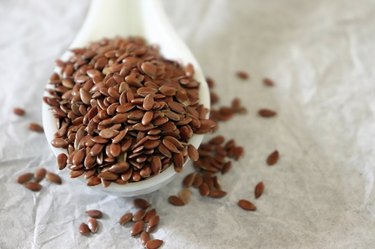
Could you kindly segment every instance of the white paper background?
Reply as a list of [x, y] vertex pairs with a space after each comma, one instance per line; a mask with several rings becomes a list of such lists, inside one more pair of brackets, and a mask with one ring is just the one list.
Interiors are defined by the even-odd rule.
[[[223, 180], [222, 185], [231, 194], [222, 200], [202, 199], [196, 192], [189, 206], [179, 208], [171, 207], [166, 201], [168, 195], [178, 192], [183, 174], [175, 181], [156, 193], [147, 196], [161, 215], [161, 225], [155, 236], [166, 241], [165, 248], [375, 248], [374, 150], [375, 146], [375, 77], [374, 72], [375, 44], [375, 2], [343, 0], [328, 1], [272, 0], [213, 0], [209, 1], [163, 0], [164, 5], [173, 25], [192, 50], [206, 73], [217, 80], [217, 89], [223, 104], [228, 104], [233, 97], [239, 96], [249, 110], [249, 115], [235, 117], [232, 121], [220, 125], [220, 133], [235, 139], [246, 148], [246, 155]], [[131, 208], [131, 199], [100, 195], [67, 178], [65, 172], [59, 172], [65, 179], [61, 187], [42, 182], [46, 187], [39, 193], [32, 193], [14, 182], [19, 174], [42, 166], [56, 172], [55, 161], [43, 135], [30, 133], [26, 127], [30, 120], [41, 122], [41, 98], [44, 86], [53, 68], [53, 61], [62, 54], [74, 37], [84, 19], [89, 1], [0, 0], [0, 240], [0, 248], [141, 248], [139, 242], [129, 236], [129, 228], [115, 224], [120, 216]], [[84, 211], [93, 208], [102, 209], [107, 215], [100, 222], [100, 232], [88, 239], [78, 234], [78, 225], [87, 220]], [[254, 213], [244, 212], [235, 205], [239, 198], [252, 198], [253, 187], [260, 180], [265, 181], [266, 193], [257, 201], [258, 211]], [[256, 111], [263, 106], [278, 109], [278, 117], [271, 120], [257, 118]], [[277, 147], [282, 155], [279, 164], [272, 168], [265, 166], [265, 157]], [[251, 80], [245, 82], [237, 79], [233, 74], [238, 68], [251, 72]], [[14, 106], [25, 107], [28, 113], [24, 119], [11, 115]], [[275, 79], [277, 87], [265, 88], [260, 81], [265, 75]]]

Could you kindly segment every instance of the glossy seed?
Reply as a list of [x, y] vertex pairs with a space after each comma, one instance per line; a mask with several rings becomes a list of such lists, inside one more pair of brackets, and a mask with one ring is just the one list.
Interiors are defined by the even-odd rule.
[[144, 221], [142, 220], [135, 222], [132, 227], [131, 232], [131, 236], [135, 236], [140, 234], [143, 231], [144, 227]]
[[141, 198], [138, 198], [134, 199], [134, 206], [141, 209], [145, 209], [149, 207], [150, 205], [151, 204], [147, 201]]
[[88, 221], [88, 226], [90, 230], [92, 233], [96, 233], [98, 229], [98, 223], [96, 219], [94, 218], [90, 218]]
[[264, 190], [264, 184], [263, 182], [259, 182], [256, 186], [254, 192], [255, 197], [256, 199], [260, 197], [263, 194]]
[[228, 194], [224, 191], [220, 190], [211, 190], [209, 196], [212, 198], [221, 198], [227, 195]]
[[111, 129], [105, 129], [101, 131], [100, 131], [99, 135], [104, 138], [109, 139], [116, 136], [119, 132], [115, 130]]
[[149, 221], [152, 217], [156, 215], [156, 210], [154, 209], [150, 209], [152, 210], [148, 210], [145, 215], [143, 219], [145, 222], [149, 222]]
[[155, 239], [151, 240], [149, 240], [146, 244], [146, 248], [149, 249], [156, 249], [161, 248], [159, 247], [163, 244], [163, 240]]
[[100, 210], [96, 210], [94, 209], [92, 210], [87, 210], [86, 213], [89, 217], [98, 219], [102, 218], [103, 214]]
[[152, 109], [154, 105], [154, 98], [153, 94], [148, 94], [144, 99], [143, 104], [143, 108], [148, 111]]
[[67, 164], [67, 160], [68, 158], [66, 154], [62, 153], [60, 153], [57, 157], [57, 163], [59, 170], [61, 170], [65, 168]]
[[42, 187], [43, 186], [36, 182], [26, 182], [24, 186], [28, 189], [35, 192], [40, 191]]
[[45, 178], [47, 171], [45, 168], [40, 168], [36, 170], [34, 174], [34, 179], [36, 182], [40, 182], [41, 181]]
[[193, 145], [189, 144], [188, 147], [188, 154], [190, 159], [194, 161], [198, 161], [199, 157], [199, 154], [197, 150]]
[[61, 177], [56, 174], [51, 172], [47, 172], [47, 179], [51, 182], [59, 185], [63, 182], [62, 181]]
[[123, 225], [124, 225], [131, 221], [133, 217], [133, 214], [131, 213], [124, 213], [126, 214], [122, 215], [119, 221], [120, 224]]
[[136, 222], [143, 219], [145, 215], [145, 213], [146, 213], [144, 209], [142, 209], [138, 210], [138, 211], [134, 213], [132, 220], [135, 222]]
[[174, 205], [175, 206], [184, 206], [185, 204], [183, 200], [179, 197], [174, 195], [170, 196], [169, 196], [168, 200], [170, 204]]
[[242, 199], [238, 201], [238, 206], [247, 211], [256, 211], [256, 206], [251, 202], [247, 200]]
[[87, 224], [83, 223], [81, 223], [79, 227], [79, 230], [80, 234], [84, 236], [88, 236], [90, 234], [90, 230]]
[[154, 215], [156, 216], [151, 217], [148, 223], [146, 230], [147, 232], [151, 232], [155, 231], [155, 230], [157, 227], [160, 221], [160, 217], [158, 215]]
[[208, 196], [210, 192], [208, 185], [206, 183], [202, 183], [199, 188], [200, 195], [203, 196]]
[[148, 232], [144, 231], [143, 231], [140, 236], [140, 239], [143, 245], [145, 245], [151, 238], [150, 239], [150, 234]]
[[18, 175], [17, 182], [17, 183], [22, 184], [23, 184], [29, 181], [33, 178], [34, 174], [32, 173], [25, 173], [23, 174], [19, 176]]
[[278, 161], [279, 157], [279, 153], [278, 150], [273, 151], [267, 158], [266, 161], [267, 165], [271, 166], [275, 165]]

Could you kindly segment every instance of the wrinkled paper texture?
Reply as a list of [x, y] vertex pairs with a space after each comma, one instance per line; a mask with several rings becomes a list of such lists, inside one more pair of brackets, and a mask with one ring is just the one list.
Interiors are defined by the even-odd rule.
[[[247, 150], [245, 155], [222, 180], [222, 186], [230, 194], [221, 200], [201, 198], [195, 189], [191, 204], [176, 209], [167, 203], [167, 197], [179, 191], [182, 178], [191, 170], [191, 165], [171, 183], [157, 192], [146, 196], [158, 210], [161, 218], [160, 226], [153, 237], [165, 240], [165, 248], [375, 248], [374, 150], [375, 146], [375, 73], [374, 69], [375, 47], [375, 1], [325, 0], [308, 1], [290, 0], [244, 0], [178, 1], [164, 0], [163, 3], [173, 25], [195, 55], [206, 73], [217, 81], [216, 91], [220, 94], [222, 104], [229, 104], [234, 97], [239, 97], [248, 109], [248, 115], [234, 117], [230, 122], [220, 124], [219, 133], [234, 139]], [[129, 226], [123, 227], [116, 222], [124, 212], [133, 211], [131, 198], [121, 198], [99, 194], [81, 185], [78, 181], [69, 179], [67, 171], [57, 172], [64, 178], [64, 185], [58, 186], [43, 182], [44, 188], [40, 193], [33, 193], [15, 183], [16, 176], [41, 166], [57, 173], [55, 161], [44, 136], [27, 131], [29, 121], [41, 122], [41, 98], [45, 84], [53, 68], [54, 62], [70, 44], [81, 25], [88, 9], [89, 1], [1, 0], [0, 5], [0, 223], [0, 248], [142, 248], [138, 240], [131, 238]], [[101, 209], [106, 215], [100, 222], [99, 232], [89, 238], [81, 236], [78, 231], [79, 223], [87, 221], [86, 209]], [[266, 187], [264, 195], [254, 202], [259, 209], [255, 212], [244, 212], [235, 204], [240, 197], [254, 200], [253, 189], [258, 181], [264, 181]], [[275, 167], [265, 166], [265, 157], [276, 148], [282, 157]], [[277, 118], [260, 119], [256, 114], [257, 110], [264, 107], [278, 110]], [[247, 70], [251, 75], [249, 80], [241, 81], [235, 75], [236, 70]], [[266, 76], [276, 80], [275, 88], [264, 87], [260, 81]], [[15, 106], [25, 107], [27, 115], [22, 118], [11, 114]]]

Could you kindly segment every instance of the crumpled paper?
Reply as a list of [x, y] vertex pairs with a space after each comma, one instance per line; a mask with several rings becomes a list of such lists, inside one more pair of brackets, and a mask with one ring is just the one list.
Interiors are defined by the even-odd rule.
[[[375, 146], [375, 95], [373, 62], [375, 53], [375, 6], [372, 1], [324, 0], [309, 1], [287, 0], [283, 1], [239, 0], [176, 1], [164, 0], [164, 5], [173, 25], [197, 57], [206, 74], [216, 79], [221, 104], [229, 104], [234, 97], [239, 97], [248, 109], [248, 115], [234, 117], [230, 122], [220, 124], [219, 133], [234, 139], [246, 149], [245, 155], [221, 181], [223, 187], [230, 194], [221, 200], [201, 198], [195, 189], [191, 204], [177, 208], [167, 204], [167, 197], [179, 191], [182, 178], [191, 170], [190, 166], [171, 183], [157, 192], [143, 197], [150, 200], [158, 211], [161, 218], [160, 226], [153, 237], [165, 240], [165, 248], [374, 248], [375, 238], [374, 150]], [[65, 181], [60, 187], [43, 181], [44, 189], [38, 193], [33, 193], [14, 182], [17, 176], [42, 166], [57, 173], [55, 161], [44, 136], [27, 131], [28, 121], [41, 122], [41, 99], [45, 83], [53, 69], [53, 61], [60, 56], [73, 39], [84, 19], [90, 1], [2, 0], [0, 4], [0, 129], [0, 248], [142, 248], [139, 241], [130, 237], [130, 228], [116, 223], [123, 212], [132, 211], [132, 198], [122, 198], [99, 194], [70, 179], [65, 172], [59, 172]], [[79, 223], [88, 221], [84, 210], [96, 208], [105, 212], [98, 233], [88, 238], [81, 236], [78, 231]], [[239, 198], [251, 198], [259, 209], [255, 212], [246, 212], [237, 207], [236, 203]], [[272, 167], [265, 166], [265, 157], [276, 148], [281, 155], [279, 163]], [[265, 107], [278, 110], [277, 117], [270, 119], [258, 118], [257, 109]], [[255, 202], [252, 190], [259, 180], [265, 183], [265, 194]], [[15, 106], [26, 107], [27, 115], [21, 119], [11, 113]], [[236, 70], [247, 70], [251, 75], [250, 80], [242, 81], [235, 77]], [[272, 88], [263, 87], [261, 80], [266, 76], [275, 80], [276, 86]]]

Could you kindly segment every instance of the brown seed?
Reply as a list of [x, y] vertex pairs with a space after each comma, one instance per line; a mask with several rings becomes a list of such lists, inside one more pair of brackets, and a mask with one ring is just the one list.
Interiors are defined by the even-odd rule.
[[110, 148], [110, 154], [114, 157], [116, 157], [120, 155], [121, 151], [121, 145], [119, 144], [111, 144], [109, 148]]
[[134, 213], [132, 220], [135, 222], [140, 221], [138, 220], [143, 220], [144, 217], [146, 212], [145, 211], [144, 209], [142, 209], [138, 210], [138, 211]]
[[26, 112], [25, 111], [24, 109], [17, 107], [13, 109], [14, 114], [15, 114], [19, 116], [24, 116]]
[[144, 99], [143, 104], [143, 108], [148, 111], [152, 109], [154, 105], [154, 95], [152, 94], [148, 94]]
[[156, 215], [156, 210], [154, 209], [150, 209], [152, 210], [148, 210], [145, 215], [143, 219], [145, 222], [149, 222], [149, 221], [152, 217]]
[[165, 147], [170, 151], [175, 153], [179, 153], [179, 151], [175, 145], [169, 140], [165, 139], [163, 139], [162, 142]]
[[43, 186], [36, 182], [26, 182], [24, 186], [28, 189], [35, 192], [40, 191], [42, 187]]
[[74, 170], [70, 171], [70, 178], [76, 178], [81, 176], [82, 174], [83, 176], [84, 170], [80, 169], [81, 170]]
[[61, 177], [56, 174], [51, 172], [47, 172], [47, 179], [51, 182], [59, 185], [62, 184], [62, 180]]
[[143, 123], [141, 124], [145, 126], [149, 124], [150, 124], [151, 120], [152, 122], [153, 116], [153, 112], [151, 111], [149, 111], [145, 113], [143, 117], [141, 123]]
[[57, 164], [59, 169], [61, 170], [65, 168], [67, 164], [67, 158], [68, 158], [66, 154], [62, 153], [60, 153], [57, 157]]
[[265, 78], [263, 79], [263, 83], [266, 87], [267, 86], [271, 87], [274, 86], [274, 81], [269, 78]]
[[135, 236], [140, 234], [143, 230], [144, 226], [144, 221], [142, 220], [135, 222], [132, 227], [131, 232], [131, 236]]
[[260, 109], [258, 112], [258, 114], [262, 117], [268, 118], [276, 115], [278, 114], [274, 111], [269, 109]]
[[98, 229], [98, 223], [96, 219], [94, 218], [90, 218], [88, 221], [88, 226], [90, 230], [92, 233], [96, 233]]
[[132, 213], [127, 213], [122, 216], [121, 217], [119, 221], [120, 224], [123, 225], [124, 225], [132, 220], [133, 216]]
[[247, 72], [243, 71], [237, 71], [236, 73], [237, 77], [243, 80], [245, 80], [249, 78], [249, 76]]
[[197, 150], [193, 145], [189, 144], [188, 147], [188, 154], [190, 159], [194, 161], [198, 161], [199, 157], [199, 154]]
[[149, 240], [146, 244], [146, 248], [149, 249], [156, 249], [161, 248], [159, 247], [163, 244], [163, 240], [155, 239], [151, 240]]
[[102, 218], [103, 214], [100, 210], [87, 210], [86, 213], [89, 217], [93, 218], [98, 219]]
[[155, 216], [151, 217], [148, 223], [148, 225], [146, 229], [147, 232], [153, 232], [157, 227], [160, 221], [160, 217], [157, 215], [153, 215]]
[[109, 168], [109, 172], [110, 171], [114, 173], [119, 174], [126, 172], [129, 168], [129, 164], [125, 162], [118, 162], [120, 163], [115, 164]]
[[192, 186], [193, 183], [197, 174], [198, 173], [192, 172], [194, 173], [191, 173], [185, 176], [185, 178], [183, 180], [183, 187], [188, 188], [191, 186]]
[[175, 206], [184, 206], [185, 204], [183, 200], [179, 197], [174, 195], [170, 196], [169, 196], [168, 200], [170, 204], [174, 205]]
[[219, 135], [217, 136], [216, 136], [208, 141], [209, 144], [216, 145], [220, 145], [224, 143], [225, 139], [223, 136]]
[[79, 230], [80, 234], [84, 236], [88, 236], [90, 234], [90, 230], [87, 224], [83, 223], [81, 223], [79, 227]]
[[238, 201], [238, 206], [247, 211], [256, 211], [256, 206], [251, 202], [247, 200], [242, 199]]
[[100, 131], [99, 135], [104, 138], [109, 139], [116, 136], [119, 132], [115, 130], [111, 129], [105, 129], [101, 131]]
[[221, 198], [225, 196], [226, 196], [227, 193], [225, 191], [219, 190], [211, 190], [209, 196], [212, 198]]
[[101, 178], [100, 178], [96, 176], [93, 176], [89, 178], [87, 182], [87, 185], [90, 186], [95, 186], [101, 183]]
[[270, 154], [267, 158], [266, 161], [267, 165], [271, 166], [275, 165], [278, 161], [279, 157], [279, 153], [278, 150], [276, 150]]
[[141, 198], [138, 198], [134, 199], [134, 206], [141, 209], [145, 209], [149, 207], [150, 205], [151, 204], [147, 201]]
[[29, 130], [40, 133], [44, 132], [44, 130], [42, 126], [36, 123], [32, 123], [34, 122], [30, 123], [29, 124]]
[[98, 177], [104, 179], [102, 180], [113, 181], [115, 180], [120, 177], [116, 174], [109, 171], [103, 171], [99, 173], [98, 176]]
[[84, 149], [82, 149], [78, 151], [74, 154], [72, 161], [73, 165], [77, 165], [77, 166], [81, 164], [82, 163], [85, 156], [85, 152]]
[[45, 168], [40, 168], [36, 170], [34, 174], [34, 178], [36, 182], [40, 182], [41, 181], [45, 178], [47, 171]]
[[180, 192], [179, 191], [179, 196], [183, 201], [186, 204], [190, 202], [190, 200], [192, 193], [188, 188], [182, 188]]
[[22, 184], [23, 184], [29, 181], [33, 178], [34, 174], [32, 173], [25, 173], [23, 174], [19, 176], [18, 175], [17, 182], [17, 183]]
[[144, 231], [143, 231], [140, 236], [140, 239], [143, 245], [145, 245], [151, 238], [150, 239], [150, 234], [148, 232]]
[[64, 138], [55, 138], [51, 141], [51, 145], [56, 148], [66, 148], [68, 146], [68, 142], [63, 139]]
[[197, 174], [194, 179], [193, 185], [195, 188], [199, 188], [203, 182], [203, 179], [201, 175]]
[[256, 186], [254, 192], [256, 200], [257, 199], [261, 196], [264, 191], [264, 184], [263, 182], [259, 182]]
[[203, 196], [208, 196], [210, 192], [210, 190], [207, 184], [206, 183], [202, 183], [199, 188], [200, 195]]

